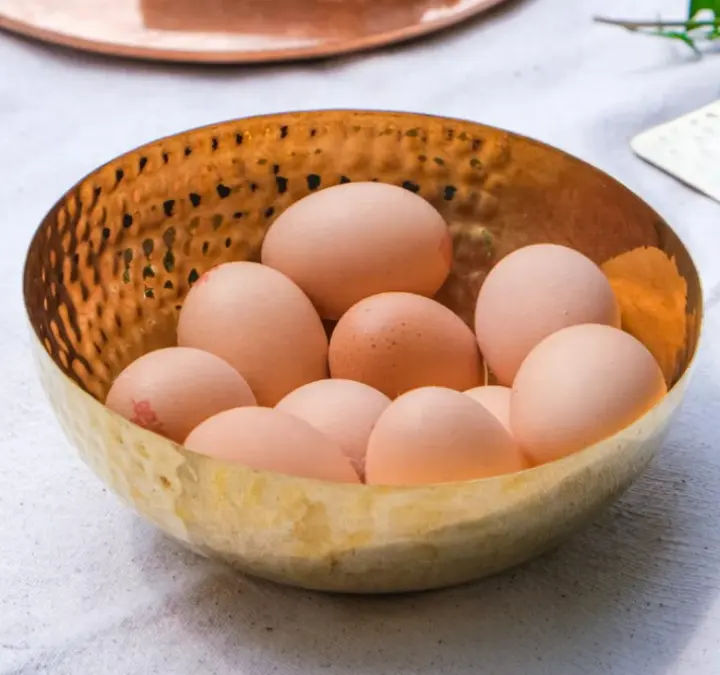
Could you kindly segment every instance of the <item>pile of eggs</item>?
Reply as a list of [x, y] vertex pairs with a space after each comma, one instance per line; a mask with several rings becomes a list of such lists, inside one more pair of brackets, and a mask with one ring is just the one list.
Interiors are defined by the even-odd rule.
[[[378, 183], [349, 183], [319, 191], [290, 206], [271, 226], [263, 243], [261, 262], [230, 262], [209, 270], [192, 287], [179, 314], [177, 346], [150, 352], [128, 366], [113, 383], [105, 404], [117, 413], [196, 452], [253, 468], [322, 480], [381, 485], [413, 485], [477, 479], [523, 470], [576, 452], [623, 429], [652, 407], [667, 391], [662, 371], [645, 345], [620, 329], [620, 309], [608, 279], [592, 261], [571, 248], [550, 244], [529, 245], [506, 256], [490, 272], [478, 294], [473, 331], [449, 309], [432, 299], [447, 279], [453, 263], [453, 243], [443, 218], [426, 200], [402, 188]], [[487, 386], [489, 370], [498, 385]]]

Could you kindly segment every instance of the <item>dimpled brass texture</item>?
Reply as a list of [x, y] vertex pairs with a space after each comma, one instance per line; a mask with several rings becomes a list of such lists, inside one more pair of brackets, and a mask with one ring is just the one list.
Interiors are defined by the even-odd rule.
[[[701, 323], [701, 290], [693, 261], [667, 224], [636, 196], [603, 173], [555, 149], [497, 129], [461, 121], [400, 113], [330, 111], [284, 114], [228, 122], [162, 139], [118, 158], [88, 176], [66, 194], [41, 223], [28, 252], [23, 283], [40, 377], [60, 422], [83, 459], [110, 488], [148, 520], [193, 549], [261, 577], [307, 588], [351, 592], [391, 592], [435, 588], [475, 579], [522, 562], [556, 544], [626, 489], [656, 452], [671, 416], [683, 397]], [[455, 242], [455, 270], [438, 297], [469, 322], [477, 292], [487, 271], [500, 257], [525, 244], [549, 241], [573, 246], [599, 263], [640, 246], [657, 246], [672, 257], [687, 285], [687, 338], [678, 353], [681, 373], [665, 399], [633, 425], [601, 443], [562, 460], [513, 475], [456, 484], [390, 488], [325, 483], [262, 472], [196, 455], [111, 413], [101, 402], [118, 372], [146, 350], [174, 344], [176, 317], [188, 290], [205, 270], [228, 260], [257, 260], [265, 230], [289, 204], [316, 190], [351, 180], [377, 180], [403, 186], [431, 201], [446, 217]]]

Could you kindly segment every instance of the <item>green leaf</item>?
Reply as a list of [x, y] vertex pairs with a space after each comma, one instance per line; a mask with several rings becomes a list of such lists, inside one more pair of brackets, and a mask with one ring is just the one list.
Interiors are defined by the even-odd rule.
[[690, 19], [691, 19], [698, 15], [701, 11], [708, 10], [713, 11], [714, 16], [720, 18], [720, 0], [690, 0], [688, 15]]
[[706, 44], [712, 41], [720, 41], [720, 0], [689, 0], [688, 11], [688, 18], [679, 20], [663, 20], [658, 17], [657, 21], [645, 20], [624, 20], [601, 17], [596, 17], [596, 21], [625, 28], [630, 31], [648, 35], [654, 35], [683, 42], [699, 55], [698, 44]]
[[681, 41], [691, 48], [696, 54], [701, 54], [695, 42], [688, 34], [689, 33], [674, 31], [666, 31], [658, 31], [656, 34], [660, 36]]

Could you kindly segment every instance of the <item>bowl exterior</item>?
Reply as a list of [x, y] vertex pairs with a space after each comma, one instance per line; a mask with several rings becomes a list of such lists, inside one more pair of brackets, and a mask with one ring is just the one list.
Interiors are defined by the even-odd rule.
[[623, 492], [641, 472], [659, 448], [668, 423], [681, 402], [687, 385], [687, 373], [656, 408], [628, 429], [606, 441], [573, 456], [522, 473], [473, 482], [402, 489], [337, 485], [254, 471], [192, 453], [117, 416], [63, 375], [36, 339], [34, 352], [44, 388], [66, 435], [92, 470], [127, 504], [166, 533], [200, 553], [226, 562], [240, 571], [274, 581], [310, 589], [355, 593], [383, 593], [432, 589], [469, 581], [515, 566], [558, 544]]

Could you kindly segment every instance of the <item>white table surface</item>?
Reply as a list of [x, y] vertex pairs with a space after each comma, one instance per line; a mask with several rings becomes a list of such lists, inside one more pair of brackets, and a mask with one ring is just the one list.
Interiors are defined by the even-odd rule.
[[[685, 0], [525, 0], [492, 17], [431, 40], [383, 52], [311, 65], [212, 69], [135, 64], [75, 54], [0, 35], [0, 673], [163, 675], [332, 673], [360, 675], [489, 674], [720, 674], [720, 442], [716, 440], [720, 407], [720, 267], [714, 267], [720, 251], [720, 206], [639, 161], [627, 145], [635, 133], [719, 98], [720, 54], [696, 62], [683, 47], [590, 24], [592, 13], [682, 16]], [[696, 375], [686, 404], [660, 457], [616, 507], [556, 552], [510, 573], [464, 588], [409, 597], [357, 599], [310, 594], [244, 579], [182, 550], [127, 511], [73, 455], [52, 416], [33, 371], [20, 292], [21, 265], [31, 234], [51, 203], [77, 179], [105, 160], [154, 137], [226, 118], [288, 109], [341, 106], [412, 110], [471, 118], [528, 134], [566, 149], [615, 175], [657, 208], [684, 237], [700, 267], [707, 293], [706, 330]]]

